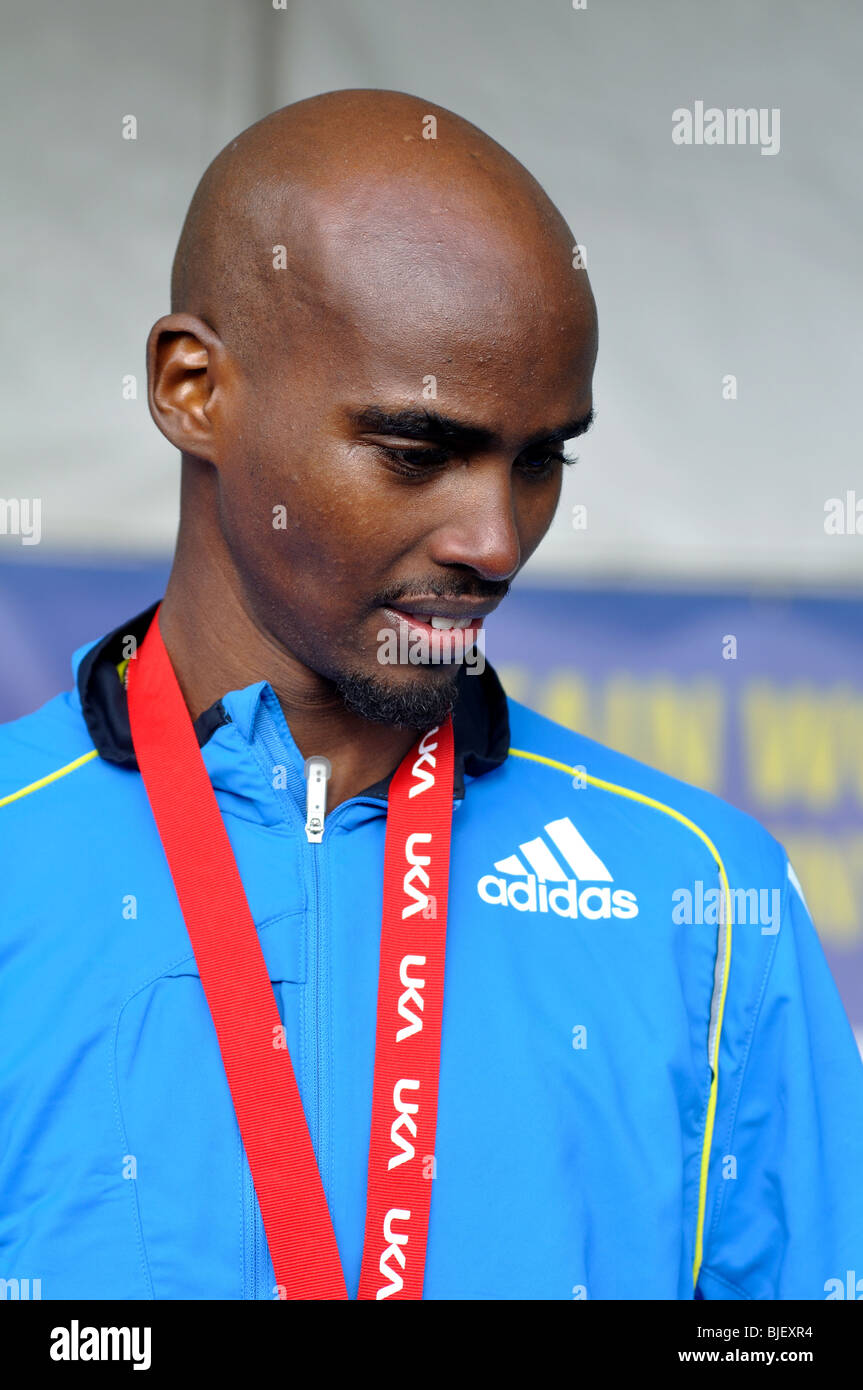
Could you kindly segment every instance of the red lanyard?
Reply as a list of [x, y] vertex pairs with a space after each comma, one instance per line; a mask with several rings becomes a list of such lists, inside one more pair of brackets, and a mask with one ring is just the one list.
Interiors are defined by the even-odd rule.
[[[136, 658], [127, 665], [128, 708], [135, 752], [206, 993], [261, 1212], [280, 1297], [288, 1299], [344, 1299], [348, 1296], [328, 1207], [266, 965], [230, 843], [189, 715], [160, 632], [158, 609]], [[425, 734], [401, 763], [390, 785], [385, 847], [384, 886], [373, 1097], [364, 1248], [358, 1298], [421, 1299], [433, 1178], [442, 1013], [453, 778], [452, 718]]]

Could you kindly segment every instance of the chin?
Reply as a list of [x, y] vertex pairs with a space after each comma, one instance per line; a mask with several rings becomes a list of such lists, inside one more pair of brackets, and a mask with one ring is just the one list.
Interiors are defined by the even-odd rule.
[[372, 722], [423, 730], [441, 724], [453, 708], [457, 695], [458, 665], [444, 667], [436, 666], [422, 676], [411, 674], [406, 680], [394, 681], [381, 674], [344, 673], [333, 680], [348, 710]]

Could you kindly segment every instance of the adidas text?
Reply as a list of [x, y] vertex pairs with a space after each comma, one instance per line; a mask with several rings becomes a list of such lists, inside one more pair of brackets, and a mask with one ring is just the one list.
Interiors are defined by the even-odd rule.
[[520, 912], [552, 912], [561, 917], [593, 920], [613, 917], [625, 919], [637, 916], [639, 910], [635, 894], [629, 890], [612, 888], [613, 877], [607, 866], [586, 841], [569, 816], [546, 822], [542, 834], [519, 844], [517, 852], [494, 862], [495, 874], [487, 874], [478, 881], [477, 890], [482, 900], [491, 905], [509, 906]]
[[638, 915], [638, 906], [635, 894], [628, 890], [618, 889], [613, 890], [607, 886], [588, 885], [580, 888], [576, 879], [569, 879], [562, 885], [552, 886], [537, 880], [536, 876], [530, 874], [526, 880], [507, 883], [504, 878], [489, 874], [480, 879], [478, 886], [479, 897], [491, 905], [510, 906], [521, 912], [553, 912], [561, 917], [594, 919], [609, 918], [632, 918]]

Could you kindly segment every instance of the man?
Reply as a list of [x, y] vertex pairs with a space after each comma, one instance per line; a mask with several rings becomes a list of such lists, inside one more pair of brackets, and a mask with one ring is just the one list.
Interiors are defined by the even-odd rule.
[[[275, 112], [233, 141], [208, 168], [190, 206], [173, 267], [172, 312], [152, 328], [148, 348], [151, 413], [182, 458], [181, 524], [165, 600], [76, 654], [76, 689], [2, 730], [0, 1245], [3, 1277], [40, 1279], [43, 1298], [821, 1299], [863, 1263], [863, 1068], [794, 874], [779, 843], [744, 813], [509, 702], [481, 653], [482, 624], [550, 527], [560, 493], [564, 443], [588, 429], [597, 338], [594, 301], [569, 228], [530, 175], [491, 139], [450, 112], [398, 92], [332, 92]], [[761, 924], [735, 918], [735, 903], [770, 903]], [[682, 915], [684, 895], [708, 908]]]

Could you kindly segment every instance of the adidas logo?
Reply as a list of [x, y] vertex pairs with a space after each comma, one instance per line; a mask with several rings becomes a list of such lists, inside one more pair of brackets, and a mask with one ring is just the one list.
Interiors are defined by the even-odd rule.
[[494, 863], [495, 873], [486, 875], [478, 881], [477, 890], [482, 900], [491, 905], [509, 906], [521, 912], [553, 912], [565, 918], [632, 918], [638, 915], [638, 905], [635, 893], [624, 889], [612, 889], [613, 878], [607, 867], [586, 842], [568, 816], [545, 824], [543, 829], [556, 850], [557, 856], [542, 835], [520, 844], [517, 853]]

